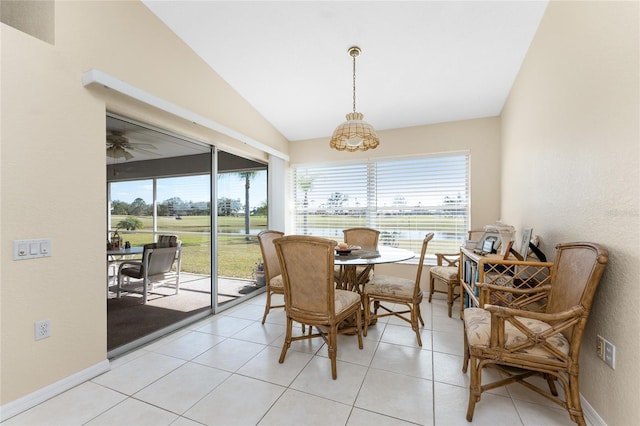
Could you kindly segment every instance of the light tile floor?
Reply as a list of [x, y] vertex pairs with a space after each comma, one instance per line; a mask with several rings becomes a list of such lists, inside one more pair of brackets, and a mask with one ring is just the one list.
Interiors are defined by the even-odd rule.
[[[277, 363], [286, 328], [283, 309], [272, 310], [265, 325], [260, 324], [266, 296], [261, 295], [218, 315], [210, 317], [112, 361], [111, 370], [4, 422], [3, 425], [173, 425], [177, 426], [202, 425], [467, 425], [465, 417], [468, 399], [468, 375], [461, 372], [463, 339], [461, 320], [447, 317], [446, 301], [434, 298], [433, 304], [423, 302], [422, 310], [426, 325], [422, 332], [423, 348], [418, 347], [415, 336], [406, 323], [394, 318], [371, 327], [360, 351], [355, 336], [340, 336], [338, 344], [338, 379], [331, 380], [330, 364], [322, 338], [293, 343], [283, 364]], [[518, 384], [484, 393], [475, 410], [473, 425], [572, 425], [567, 412]]]

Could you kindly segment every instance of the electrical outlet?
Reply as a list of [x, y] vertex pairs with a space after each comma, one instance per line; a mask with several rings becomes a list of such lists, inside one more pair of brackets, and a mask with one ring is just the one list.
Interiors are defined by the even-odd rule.
[[612, 368], [613, 369], [615, 369], [615, 346], [611, 343], [605, 340], [604, 360], [606, 364]]
[[40, 340], [51, 336], [51, 322], [52, 321], [48, 320], [35, 321], [35, 340]]
[[610, 342], [598, 335], [596, 345], [597, 356], [603, 360], [607, 365], [613, 369], [615, 369], [615, 346]]
[[596, 346], [596, 353], [599, 358], [603, 360], [605, 359], [605, 339], [598, 335], [597, 337]]

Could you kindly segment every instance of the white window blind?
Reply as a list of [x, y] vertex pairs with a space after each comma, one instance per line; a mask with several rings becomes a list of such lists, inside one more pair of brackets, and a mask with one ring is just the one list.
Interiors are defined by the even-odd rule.
[[295, 196], [296, 233], [325, 237], [342, 241], [342, 230], [351, 227], [366, 226], [381, 230], [380, 243], [408, 249], [419, 252], [425, 233], [434, 232], [435, 236], [429, 246], [428, 254], [438, 252], [455, 253], [466, 237], [469, 226], [469, 154], [449, 154], [443, 155], [404, 159], [375, 160], [359, 163], [312, 166], [306, 165], [293, 168], [293, 192]]

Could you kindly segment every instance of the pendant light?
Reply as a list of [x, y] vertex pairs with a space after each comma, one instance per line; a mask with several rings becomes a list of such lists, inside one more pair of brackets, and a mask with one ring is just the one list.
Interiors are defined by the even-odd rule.
[[375, 131], [372, 126], [363, 120], [363, 114], [356, 111], [356, 59], [362, 51], [359, 47], [354, 46], [348, 49], [348, 54], [353, 58], [353, 112], [346, 114], [346, 121], [339, 125], [334, 131], [330, 143], [330, 147], [340, 151], [346, 150], [350, 152], [359, 151], [365, 151], [369, 149], [375, 149], [379, 144], [379, 139]]

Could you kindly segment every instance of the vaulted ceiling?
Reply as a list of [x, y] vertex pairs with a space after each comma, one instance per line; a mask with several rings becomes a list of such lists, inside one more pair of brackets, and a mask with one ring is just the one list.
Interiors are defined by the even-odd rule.
[[352, 58], [346, 53], [350, 46], [357, 45], [363, 50], [356, 63], [356, 108], [378, 130], [499, 115], [547, 5], [547, 1], [175, 1], [143, 0], [144, 4], [183, 40], [290, 141], [330, 136], [333, 130], [352, 109]]

